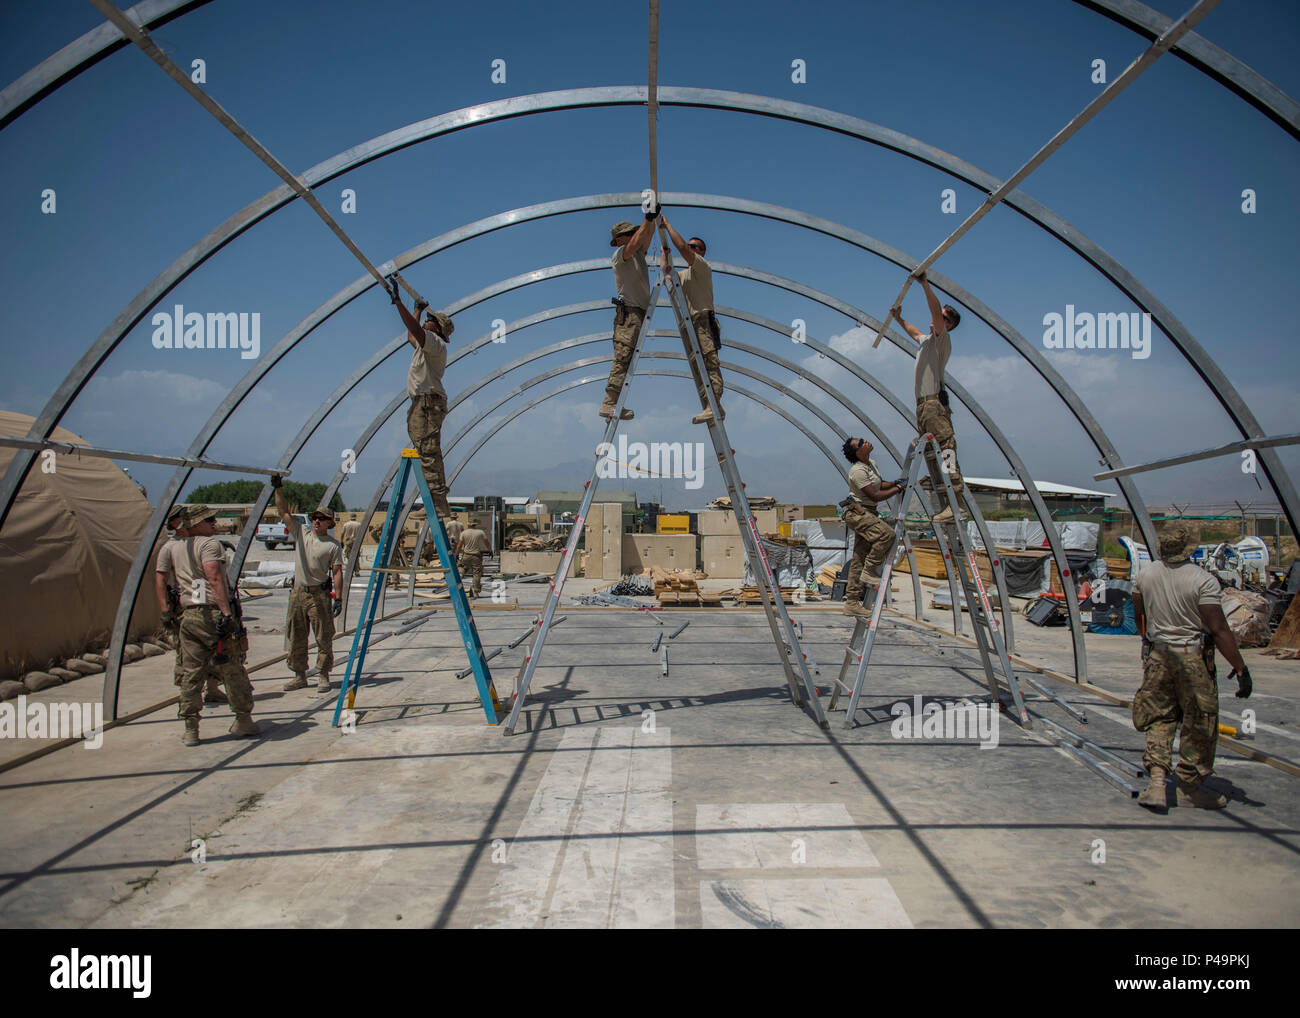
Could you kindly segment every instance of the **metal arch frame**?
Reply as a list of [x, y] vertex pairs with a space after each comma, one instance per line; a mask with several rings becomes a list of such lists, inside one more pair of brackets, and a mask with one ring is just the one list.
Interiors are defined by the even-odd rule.
[[[641, 105], [648, 92], [641, 85], [560, 91], [502, 100], [445, 114], [383, 135], [323, 162], [299, 177], [311, 188], [399, 148], [442, 134], [498, 119], [556, 110], [598, 106]], [[180, 280], [219, 248], [296, 196], [285, 184], [232, 216], [155, 278], [99, 337], [51, 397], [26, 437], [43, 441], [91, 375], [130, 329]], [[1095, 243], [1040, 204], [1016, 190], [1003, 202], [1055, 236], [1105, 275], [1152, 317], [1201, 377], [1246, 439], [1264, 434], [1258, 422], [1221, 370], [1177, 319], [1140, 282]], [[661, 88], [660, 103], [711, 108], [769, 116], [838, 132], [885, 147], [944, 171], [985, 191], [995, 190], [1000, 181], [965, 162], [904, 135], [855, 118], [814, 107], [745, 94], [693, 88]], [[1260, 462], [1293, 527], [1300, 523], [1300, 498], [1274, 450], [1261, 450]], [[0, 526], [35, 457], [20, 449], [0, 483]], [[1112, 468], [1124, 465], [1115, 457], [1103, 462]]]
[[[129, 44], [112, 24], [106, 21], [37, 65], [0, 92], [0, 129], [96, 63]], [[1194, 32], [1189, 32], [1170, 49], [1171, 53], [1240, 97], [1292, 135], [1300, 139], [1300, 105], [1252, 68]], [[1080, 5], [1150, 40], [1163, 32], [1174, 20], [1134, 0], [1074, 0]], [[144, 28], [155, 29], [205, 4], [211, 0], [145, 0], [125, 13]]]
[[[373, 279], [364, 275], [337, 293], [286, 334], [228, 394], [193, 441], [190, 450], [192, 455], [201, 455], [230, 416], [259, 380], [294, 347], [337, 310], [374, 285]], [[403, 266], [445, 247], [519, 221], [551, 215], [576, 208], [604, 207], [613, 204], [625, 205], [635, 200], [636, 195], [624, 194], [561, 200], [497, 215], [459, 228], [426, 242], [398, 260]], [[126, 597], [126, 591], [137, 589], [142, 580], [150, 547], [146, 547], [146, 536], [142, 540], [127, 578], [115, 621], [105, 682], [104, 703], [111, 716], [116, 716], [117, 683], [109, 680], [119, 673], [123, 638], [134, 602]], [[710, 203], [698, 197], [688, 201], [688, 196], [677, 196], [677, 203], [707, 207], [730, 208], [813, 228], [831, 235], [875, 243], [873, 239], [828, 221], [772, 206], [721, 198]], [[446, 307], [449, 312], [455, 313], [509, 289], [575, 271], [590, 271], [604, 268], [603, 259], [593, 259], [586, 262], [525, 273], [464, 298]], [[163, 514], [173, 501], [192, 471], [180, 467], [169, 481], [145, 531], [156, 539], [164, 521]], [[1019, 460], [1004, 449], [1004, 453], [1020, 475], [1028, 493], [1033, 489], [1032, 479]], [[949, 385], [969, 407], [972, 399], [956, 385]], [[1076, 641], [1076, 673], [1080, 673], [1081, 639]], [[891, 335], [890, 340], [913, 355], [910, 345]], [[984, 306], [967, 295], [967, 306], [979, 311]], [[1036, 503], [1035, 508], [1042, 520], [1050, 521], [1050, 515]], [[864, 313], [855, 309], [849, 314], [859, 320], [871, 321]], [[791, 284], [791, 292], [810, 292], [803, 284]], [[392, 340], [390, 353], [400, 349], [404, 339]], [[382, 352], [371, 357], [369, 362], [376, 364], [388, 354]], [[1058, 563], [1063, 579], [1067, 579], [1068, 567]], [[1096, 434], [1088, 432], [1096, 445], [1101, 430], [1098, 425]], [[850, 308], [846, 303], [835, 301], [831, 306]], [[766, 282], [781, 278], [763, 273]], [[1044, 527], [1050, 538], [1055, 536], [1045, 522]], [[950, 284], [944, 288], [952, 292], [959, 289]], [[1136, 514], [1141, 506], [1130, 501]], [[1078, 418], [1083, 412], [1072, 406]]]
[[[1243, 99], [1296, 138], [1300, 140], [1300, 104], [1244, 63], [1194, 32], [1189, 32], [1170, 49], [1170, 53], [1208, 76]], [[1153, 39], [1163, 33], [1174, 20], [1135, 0], [1074, 0], [1080, 5], [1148, 39]]]
[[[50, 56], [0, 91], [0, 129], [4, 128], [66, 83], [114, 53], [131, 45], [118, 28], [108, 21], [104, 21]], [[206, 4], [212, 0], [143, 0], [123, 13], [137, 25], [149, 29], [158, 28]]]
[[[610, 342], [613, 333], [606, 332], [569, 339], [540, 348], [487, 374], [449, 400], [448, 412], [489, 383], [533, 362], [579, 346]], [[448, 453], [488, 416], [519, 395], [550, 378], [599, 363], [610, 363], [610, 356], [576, 360], [533, 377], [500, 397], [450, 439], [443, 453]], [[772, 378], [749, 368], [729, 362], [722, 362], [726, 369], [763, 382], [800, 404], [824, 422], [842, 441], [848, 434], [817, 406]], [[799, 374], [837, 402], [892, 450], [892, 445], [875, 422], [842, 393], [818, 377]], [[401, 393], [388, 404], [363, 432], [353, 451], [358, 457], [373, 436], [408, 399]], [[729, 343], [728, 347], [740, 350], [797, 372], [797, 366], [772, 354], [743, 344]], [[921, 600], [914, 559], [909, 546], [908, 553], [918, 614]], [[642, 355], [650, 358], [685, 360], [683, 354], [655, 351]], [[652, 330], [651, 336], [679, 339], [676, 333]], [[345, 600], [352, 575], [350, 571], [345, 576]], [[231, 570], [237, 570], [243, 558], [234, 563]], [[403, 519], [413, 503], [413, 498], [404, 511]], [[333, 493], [327, 490], [324, 500], [328, 501]], [[832, 462], [839, 467], [839, 461], [831, 454]], [[812, 434], [792, 420], [811, 438]], [[597, 302], [596, 307], [603, 308], [608, 306]], [[246, 527], [245, 537], [252, 528]]]

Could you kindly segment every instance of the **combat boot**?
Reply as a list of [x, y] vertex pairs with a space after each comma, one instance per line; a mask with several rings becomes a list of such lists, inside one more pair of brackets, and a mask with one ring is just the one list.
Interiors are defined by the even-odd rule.
[[862, 609], [862, 602], [853, 600], [844, 600], [842, 607], [843, 614], [851, 616], [857, 615]]
[[327, 673], [323, 672], [319, 674], [317, 688], [318, 692], [327, 692], [331, 690], [331, 686], [330, 679]]
[[1150, 769], [1149, 786], [1142, 792], [1138, 799], [1139, 805], [1162, 814], [1167, 813], [1168, 809], [1166, 785], [1169, 772], [1164, 767], [1154, 766]]
[[305, 674], [301, 673], [296, 673], [294, 678], [286, 682], [282, 688], [285, 692], [305, 688], [308, 684]]
[[1203, 788], [1201, 784], [1191, 785], [1179, 777], [1177, 793], [1177, 801], [1179, 805], [1190, 805], [1198, 808], [1209, 809], [1217, 809], [1224, 808], [1227, 804], [1227, 797], [1211, 792]]
[[182, 737], [182, 742], [184, 746], [191, 747], [200, 745], [199, 729], [199, 718], [194, 717], [184, 719], [184, 731]]
[[[614, 401], [607, 398], [602, 404], [599, 411], [599, 416], [606, 419], [611, 418], [614, 414], [616, 407]], [[634, 418], [634, 412], [626, 407], [621, 411], [620, 420], [630, 420]]]
[[[692, 424], [707, 424], [712, 423], [714, 419], [714, 415], [711, 410], [707, 408], [692, 418]], [[717, 419], [720, 421], [725, 421], [725, 411], [719, 406], [719, 414]]]
[[956, 522], [952, 506], [947, 506], [941, 512], [932, 517], [932, 522], [937, 525], [943, 525]]
[[249, 713], [240, 713], [235, 715], [235, 721], [229, 730], [230, 734], [240, 737], [254, 737], [260, 735], [260, 727], [251, 717]]

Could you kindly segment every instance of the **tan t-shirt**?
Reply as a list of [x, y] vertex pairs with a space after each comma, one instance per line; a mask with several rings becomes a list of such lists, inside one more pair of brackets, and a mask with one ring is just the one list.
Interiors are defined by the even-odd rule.
[[450, 519], [445, 524], [445, 529], [452, 549], [454, 549], [457, 541], [464, 532], [466, 528], [464, 523], [457, 519]]
[[873, 509], [877, 506], [876, 501], [870, 498], [866, 491], [867, 486], [878, 488], [881, 484], [881, 476], [873, 459], [867, 463], [857, 462], [849, 469], [849, 481], [850, 495], [868, 508]]
[[183, 547], [184, 541], [178, 538], [169, 538], [159, 550], [156, 562], [156, 572], [163, 573], [172, 578], [171, 585], [175, 585], [174, 577], [176, 570], [173, 558], [176, 549]]
[[220, 562], [224, 569], [225, 559], [224, 548], [214, 535], [169, 541], [160, 552], [156, 571], [172, 573], [180, 590], [180, 601], [183, 608], [198, 605], [210, 605], [219, 610], [211, 586], [204, 574], [203, 563], [213, 561]]
[[429, 330], [424, 330], [425, 342], [422, 349], [414, 350], [408, 374], [408, 396], [413, 397], [427, 393], [446, 394], [442, 381], [447, 361], [447, 344], [440, 336]]
[[692, 314], [713, 309], [714, 304], [711, 268], [703, 256], [696, 254], [694, 262], [680, 273], [682, 289], [687, 301], [689, 310]]
[[951, 341], [947, 331], [941, 329], [938, 333], [932, 332], [921, 341], [921, 347], [915, 361], [915, 379], [914, 388], [916, 399], [938, 395], [943, 386], [944, 371], [951, 353]]
[[617, 296], [627, 304], [644, 310], [648, 308], [650, 291], [648, 268], [643, 252], [639, 251], [630, 259], [623, 259], [623, 249], [619, 248], [614, 251], [611, 261], [616, 280]]
[[312, 529], [303, 527], [294, 517], [292, 521], [291, 531], [295, 542], [295, 562], [294, 587], [314, 587], [319, 590], [323, 583], [330, 581], [332, 590], [332, 568], [343, 564], [342, 547], [333, 537], [318, 538]]
[[1199, 605], [1223, 605], [1219, 581], [1206, 571], [1190, 562], [1182, 562], [1173, 567], [1159, 560], [1144, 568], [1134, 580], [1134, 590], [1142, 596], [1146, 620], [1146, 635], [1148, 639], [1174, 645], [1196, 645], [1201, 640], [1204, 627], [1198, 609]]
[[462, 553], [477, 554], [483, 554], [490, 551], [490, 545], [486, 535], [482, 530], [472, 527], [464, 531], [460, 539], [462, 543]]

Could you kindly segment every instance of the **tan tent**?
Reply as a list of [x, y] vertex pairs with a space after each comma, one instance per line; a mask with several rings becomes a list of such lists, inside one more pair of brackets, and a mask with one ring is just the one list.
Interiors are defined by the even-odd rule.
[[[53, 459], [54, 472], [46, 472], [44, 454], [39, 453], [0, 532], [0, 618], [6, 635], [0, 645], [0, 679], [14, 678], [107, 645], [119, 598], [132, 560], [152, 510], [139, 488], [110, 460], [59, 453]], [[138, 596], [129, 635], [133, 640], [157, 630], [159, 614], [150, 573]], [[34, 418], [0, 410], [0, 435], [21, 437], [27, 435]], [[64, 428], [55, 428], [52, 438], [84, 445], [91, 444]], [[7, 468], [17, 450], [0, 445], [0, 475]]]

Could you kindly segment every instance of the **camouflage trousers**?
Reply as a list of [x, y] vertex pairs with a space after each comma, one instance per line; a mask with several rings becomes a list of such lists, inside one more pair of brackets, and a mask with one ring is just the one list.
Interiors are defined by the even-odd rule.
[[253, 690], [244, 665], [248, 648], [247, 639], [221, 641], [223, 652], [229, 660], [219, 666], [210, 663], [219, 643], [216, 626], [220, 613], [214, 605], [185, 608], [182, 616], [179, 633], [181, 660], [181, 671], [178, 716], [182, 718], [198, 718], [201, 713], [205, 678], [211, 671], [225, 685], [231, 709], [237, 714], [250, 714], [253, 708]]
[[1155, 765], [1171, 771], [1172, 747], [1175, 730], [1180, 732], [1180, 761], [1176, 769], [1179, 779], [1196, 786], [1212, 773], [1217, 744], [1219, 704], [1215, 675], [1207, 666], [1199, 646], [1183, 649], [1155, 643], [1145, 664], [1143, 682], [1133, 700], [1132, 717], [1136, 730], [1146, 733], [1146, 747], [1142, 762], [1149, 772]]
[[481, 595], [483, 570], [483, 555], [479, 553], [462, 552], [458, 565], [463, 582], [467, 577], [471, 578], [471, 587], [473, 596], [477, 598]]
[[319, 589], [311, 590], [294, 587], [290, 594], [286, 631], [288, 650], [287, 666], [291, 672], [304, 673], [308, 668], [309, 635], [315, 634], [317, 648], [316, 666], [322, 675], [328, 675], [333, 665], [334, 657], [332, 646], [335, 632], [331, 596]]
[[451, 514], [447, 500], [449, 492], [445, 479], [445, 472], [441, 448], [441, 429], [447, 413], [447, 399], [443, 393], [426, 393], [412, 397], [407, 419], [407, 429], [412, 445], [420, 454], [421, 468], [435, 504], [436, 513], [444, 518]]
[[[169, 628], [165, 630], [175, 647], [174, 676], [174, 685], [180, 687], [183, 670], [179, 625], [175, 628]], [[204, 682], [207, 693], [220, 692], [222, 679], [213, 672], [209, 671]]]
[[882, 521], [875, 512], [860, 504], [852, 503], [845, 509], [843, 519], [855, 536], [854, 550], [850, 566], [845, 596], [846, 601], [862, 602], [864, 591], [863, 570], [871, 578], [879, 580], [884, 562], [893, 544], [895, 531]]
[[[715, 399], [720, 401], [724, 388], [720, 367], [720, 336], [715, 329], [716, 318], [711, 311], [705, 310], [692, 313], [691, 317], [695, 332], [699, 340], [709, 380]], [[708, 407], [702, 381], [699, 377], [695, 377], [697, 391], [702, 407]], [[696, 375], [692, 361], [692, 375]]]
[[[962, 491], [963, 482], [956, 458], [956, 445], [955, 436], [951, 423], [951, 411], [936, 395], [918, 399], [916, 412], [919, 435], [932, 434], [945, 454], [944, 459], [954, 491], [959, 497]], [[933, 492], [937, 500], [936, 506], [941, 509], [947, 506], [947, 499], [938, 459], [927, 445], [925, 456]]]
[[616, 310], [613, 333], [614, 356], [606, 386], [606, 399], [612, 403], [616, 402], [621, 392], [633, 355], [645, 313], [644, 309], [628, 306], [619, 306]]

